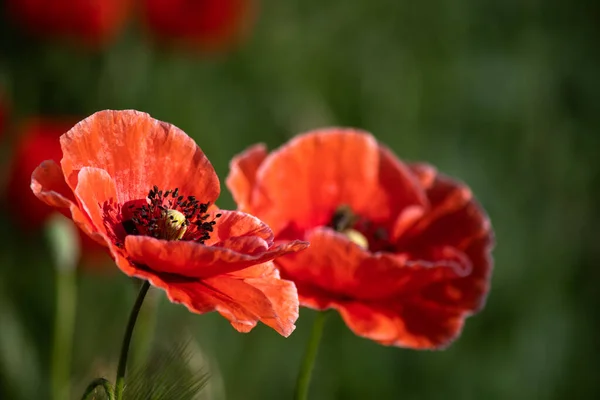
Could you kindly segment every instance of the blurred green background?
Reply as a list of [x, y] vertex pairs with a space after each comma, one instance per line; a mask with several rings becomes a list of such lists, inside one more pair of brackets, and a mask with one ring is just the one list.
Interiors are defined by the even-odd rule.
[[[14, 119], [45, 115], [86, 116], [100, 109], [138, 109], [178, 126], [198, 141], [224, 182], [230, 158], [258, 140], [273, 148], [299, 132], [332, 124], [368, 129], [405, 160], [425, 160], [469, 184], [490, 215], [496, 232], [495, 271], [486, 309], [467, 321], [462, 337], [444, 352], [421, 352], [381, 346], [353, 335], [336, 315], [328, 320], [311, 387], [311, 399], [589, 399], [597, 392], [600, 321], [598, 317], [600, 191], [599, 76], [600, 3], [596, 1], [436, 0], [413, 2], [398, 0], [263, 0], [256, 25], [243, 45], [219, 54], [196, 54], [157, 46], [147, 39], [134, 19], [116, 41], [101, 51], [85, 51], [61, 43], [30, 38], [2, 13], [0, 24], [0, 83], [10, 101]], [[28, 232], [12, 217], [28, 211], [6, 201], [0, 215], [0, 399], [48, 399], [55, 284], [52, 259], [42, 232]], [[195, 316], [156, 293], [158, 308], [156, 342], [164, 344], [192, 337], [213, 374], [207, 393], [214, 399], [289, 399], [315, 312], [302, 308], [295, 333], [286, 340], [262, 325], [248, 334], [239, 334], [218, 314]], [[78, 308], [73, 368], [74, 399], [91, 377], [102, 373], [113, 379], [123, 329], [136, 293], [127, 278], [110, 265], [108, 274], [79, 270]], [[235, 207], [223, 183], [222, 208]], [[11, 140], [4, 141], [2, 167], [7, 166]]]

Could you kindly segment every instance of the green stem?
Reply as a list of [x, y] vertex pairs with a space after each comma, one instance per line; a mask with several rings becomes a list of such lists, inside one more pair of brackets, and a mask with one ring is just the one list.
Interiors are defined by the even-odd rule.
[[52, 354], [52, 369], [51, 373], [52, 391], [53, 400], [62, 400], [69, 397], [70, 387], [70, 369], [77, 300], [76, 268], [56, 268], [56, 310]]
[[156, 293], [151, 292], [146, 297], [142, 308], [139, 314], [136, 325], [136, 340], [132, 343], [131, 354], [131, 359], [130, 363], [135, 367], [144, 365], [149, 355], [154, 336], [157, 313], [158, 303], [159, 298]]
[[133, 332], [137, 318], [147, 292], [150, 286], [149, 281], [144, 281], [141, 287], [134, 305], [131, 311], [122, 344], [115, 384], [115, 399], [120, 400], [122, 399], [125, 382], [125, 376], [128, 353]]
[[108, 400], [114, 400], [114, 390], [110, 382], [103, 378], [97, 378], [89, 384], [85, 391], [83, 397], [82, 395], [82, 400], [87, 400], [91, 398], [90, 396], [94, 393], [95, 389], [99, 386], [103, 388]]
[[315, 362], [327, 314], [326, 312], [319, 312], [314, 321], [310, 337], [300, 369], [296, 384], [294, 395], [294, 400], [306, 400], [308, 395], [312, 372]]

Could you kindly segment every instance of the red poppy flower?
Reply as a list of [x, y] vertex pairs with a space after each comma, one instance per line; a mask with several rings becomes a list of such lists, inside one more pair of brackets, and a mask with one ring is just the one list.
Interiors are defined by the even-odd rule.
[[491, 267], [492, 232], [488, 218], [474, 200], [470, 190], [462, 184], [437, 173], [433, 167], [423, 164], [405, 165], [368, 133], [349, 129], [329, 129], [303, 134], [269, 155], [263, 145], [254, 146], [232, 160], [227, 183], [241, 210], [253, 213], [270, 225], [278, 239], [307, 239], [312, 246], [304, 252], [275, 260], [283, 277], [296, 282], [301, 305], [320, 310], [336, 308], [352, 331], [382, 344], [421, 349], [443, 347], [459, 335], [465, 318], [481, 308], [488, 290]]
[[[58, 162], [62, 155], [58, 138], [75, 124], [75, 120], [70, 118], [37, 118], [29, 121], [24, 125], [20, 133], [18, 141], [14, 150], [8, 177], [6, 197], [7, 205], [18, 205], [19, 209], [28, 211], [14, 214], [18, 219], [19, 226], [27, 230], [36, 230], [41, 228], [55, 209], [39, 201], [32, 193], [30, 187], [31, 174], [42, 161], [50, 159]], [[104, 248], [86, 235], [80, 234], [81, 240], [83, 265], [88, 266], [101, 265], [106, 252]]]
[[122, 29], [130, 13], [132, 4], [131, 0], [8, 0], [7, 5], [11, 16], [18, 22], [27, 28], [29, 32], [42, 36], [59, 37], [73, 39], [92, 45], [100, 45], [111, 41]]
[[142, 0], [142, 17], [146, 25], [153, 35], [162, 40], [204, 50], [216, 50], [229, 48], [242, 38], [246, 34], [254, 20], [256, 2], [252, 0]]
[[260, 320], [286, 337], [293, 331], [298, 309], [297, 293], [293, 283], [279, 279], [279, 273], [270, 261], [281, 255], [306, 248], [308, 243], [298, 241], [274, 246], [272, 230], [254, 216], [235, 211], [221, 211], [212, 205], [220, 193], [219, 180], [209, 161], [191, 138], [174, 126], [154, 119], [144, 113], [133, 111], [101, 111], [80, 122], [60, 139], [63, 156], [60, 167], [53, 161], [44, 162], [33, 172], [31, 189], [40, 199], [53, 206], [68, 209], [78, 226], [109, 249], [119, 268], [128, 275], [148, 280], [152, 284], [165, 290], [171, 301], [184, 304], [191, 312], [202, 313], [215, 310], [227, 318], [238, 331], [248, 332]]

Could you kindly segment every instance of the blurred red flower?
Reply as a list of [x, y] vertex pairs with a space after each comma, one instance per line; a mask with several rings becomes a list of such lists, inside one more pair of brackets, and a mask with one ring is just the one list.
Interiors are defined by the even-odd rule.
[[[8, 204], [17, 205], [20, 209], [28, 211], [14, 214], [20, 227], [30, 230], [40, 229], [55, 209], [39, 201], [32, 193], [30, 187], [31, 174], [40, 163], [46, 160], [60, 161], [61, 151], [58, 138], [73, 126], [76, 120], [69, 118], [52, 118], [47, 117], [32, 119], [26, 122], [21, 129], [10, 163], [6, 195]], [[94, 266], [101, 263], [105, 249], [85, 234], [81, 234], [82, 256], [84, 266]]]
[[207, 51], [227, 49], [234, 45], [245, 36], [254, 22], [256, 4], [256, 0], [142, 0], [141, 7], [142, 19], [152, 35], [161, 40], [168, 42]]
[[492, 261], [490, 255], [493, 240], [490, 222], [465, 185], [437, 173], [433, 167], [422, 164], [406, 165], [368, 133], [349, 129], [326, 129], [301, 135], [269, 155], [264, 145], [253, 146], [232, 160], [227, 184], [242, 211], [253, 213], [270, 225], [278, 240], [303, 239], [312, 242], [309, 250], [275, 260], [283, 277], [296, 282], [301, 305], [320, 310], [331, 308], [337, 309], [350, 329], [359, 335], [383, 344], [420, 349], [444, 347], [459, 335], [466, 317], [481, 309], [488, 291]]
[[132, 7], [132, 0], [7, 0], [9, 15], [31, 33], [44, 37], [55, 37], [66, 38], [94, 46], [101, 45], [113, 40], [122, 29], [130, 14]]
[[63, 156], [60, 167], [53, 161], [45, 162], [36, 169], [32, 177], [32, 190], [42, 200], [53, 206], [70, 210], [73, 220], [92, 237], [109, 248], [116, 263], [125, 274], [148, 280], [154, 286], [164, 289], [171, 301], [184, 304], [191, 312], [202, 313], [215, 310], [227, 318], [238, 331], [248, 332], [259, 320], [286, 337], [293, 331], [298, 312], [297, 292], [294, 283], [279, 279], [279, 273], [270, 261], [281, 255], [306, 248], [308, 243], [296, 241], [274, 246], [272, 230], [254, 216], [235, 211], [219, 211], [213, 204], [220, 192], [219, 180], [209, 161], [193, 140], [175, 126], [153, 119], [147, 114], [134, 111], [101, 111], [81, 121], [60, 139]]

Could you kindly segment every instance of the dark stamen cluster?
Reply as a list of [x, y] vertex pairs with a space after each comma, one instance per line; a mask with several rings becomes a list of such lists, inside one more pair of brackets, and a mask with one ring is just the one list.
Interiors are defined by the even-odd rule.
[[[180, 212], [186, 218], [182, 223], [185, 227], [185, 233], [181, 239], [203, 243], [210, 238], [210, 234], [213, 230], [216, 223], [214, 219], [208, 222], [211, 215], [207, 213], [210, 203], [201, 203], [193, 196], [181, 196], [178, 189], [162, 191], [155, 185], [149, 192], [147, 198], [150, 203], [142, 206], [130, 205], [134, 217], [122, 224], [129, 234], [145, 235], [160, 239], [164, 238], [165, 218], [169, 218], [170, 222], [177, 222], [173, 216], [167, 212], [173, 210]], [[221, 214], [216, 214], [215, 219], [221, 216]]]

